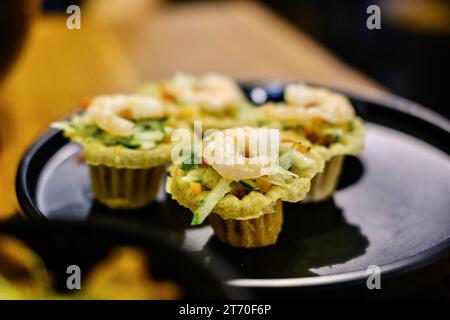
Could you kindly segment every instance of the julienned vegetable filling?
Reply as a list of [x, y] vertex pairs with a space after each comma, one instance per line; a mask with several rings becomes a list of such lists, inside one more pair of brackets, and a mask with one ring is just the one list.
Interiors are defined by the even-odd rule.
[[119, 136], [113, 135], [100, 128], [85, 117], [81, 116], [74, 116], [69, 121], [65, 122], [54, 123], [52, 127], [64, 130], [69, 135], [74, 134], [88, 139], [92, 139], [102, 143], [107, 146], [121, 146], [132, 149], [139, 149], [150, 150], [156, 147], [158, 143], [166, 142], [170, 142], [170, 135], [172, 128], [166, 125], [167, 121], [167, 118], [159, 119], [155, 120], [151, 119], [143, 120], [131, 120], [134, 125], [132, 130], [132, 134], [127, 136]]
[[354, 125], [353, 121], [349, 121], [345, 123], [337, 125], [335, 124], [329, 124], [323, 121], [320, 122], [322, 123], [315, 126], [308, 127], [300, 125], [284, 125], [283, 128], [286, 132], [290, 132], [301, 135], [307, 138], [311, 143], [316, 144], [323, 146], [328, 147], [335, 143], [345, 143], [346, 135], [353, 133]]
[[198, 76], [194, 76], [182, 73], [177, 73], [172, 77], [159, 82], [149, 82], [136, 91], [146, 96], [157, 97], [163, 102], [170, 107], [172, 117], [178, 121], [193, 127], [195, 121], [203, 121], [202, 125], [204, 129], [224, 129], [244, 125], [257, 125], [254, 121], [254, 117], [248, 115], [251, 109], [251, 105], [241, 90], [239, 86], [232, 78], [222, 75], [214, 73], [208, 73]]
[[278, 161], [273, 166], [270, 170], [271, 174], [265, 175], [252, 179], [246, 179], [235, 181], [222, 177], [214, 168], [209, 165], [203, 156], [199, 162], [200, 156], [192, 152], [185, 156], [185, 160], [180, 165], [180, 169], [184, 171], [185, 175], [181, 178], [182, 181], [189, 183], [190, 191], [193, 197], [201, 196], [198, 206], [194, 212], [194, 216], [192, 220], [192, 225], [201, 224], [205, 219], [213, 210], [216, 204], [228, 194], [232, 194], [241, 200], [250, 193], [255, 192], [265, 194], [270, 190], [272, 186], [277, 186], [288, 189], [291, 188], [290, 183], [293, 179], [297, 179], [303, 170], [316, 166], [315, 160], [305, 154], [311, 148], [301, 142], [286, 141], [280, 144], [280, 149]]

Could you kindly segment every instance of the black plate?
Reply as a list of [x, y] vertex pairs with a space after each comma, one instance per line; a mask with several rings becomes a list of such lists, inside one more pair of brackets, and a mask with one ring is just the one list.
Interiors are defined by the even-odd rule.
[[[365, 152], [359, 157], [348, 157], [345, 162], [339, 189], [331, 200], [311, 205], [291, 204], [285, 205], [285, 223], [278, 244], [267, 248], [247, 250], [232, 248], [219, 242], [208, 225], [189, 227], [190, 214], [167, 197], [162, 189], [158, 201], [141, 210], [121, 212], [111, 211], [92, 200], [87, 166], [76, 161], [81, 149], [77, 145], [70, 143], [57, 131], [49, 130], [42, 135], [26, 154], [20, 166], [17, 182], [17, 192], [22, 208], [29, 217], [75, 219], [88, 219], [106, 215], [132, 219], [162, 227], [178, 234], [181, 246], [192, 252], [202, 253], [206, 248], [219, 253], [245, 276], [228, 281], [231, 285], [257, 287], [307, 287], [362, 282], [367, 276], [367, 266], [379, 265], [384, 275], [391, 275], [423, 266], [446, 253], [450, 243], [450, 191], [449, 122], [415, 104], [391, 95], [381, 96], [377, 101], [348, 93], [359, 113], [367, 122], [367, 136]], [[243, 86], [250, 97], [277, 100], [282, 96], [283, 84], [265, 82]]]
[[152, 276], [158, 279], [175, 281], [183, 291], [183, 299], [215, 299], [248, 298], [248, 292], [225, 286], [222, 281], [231, 277], [235, 277], [235, 273], [222, 261], [219, 265], [211, 264], [207, 267], [198, 259], [180, 250], [174, 241], [169, 240], [165, 233], [150, 227], [143, 227], [131, 222], [97, 219], [86, 222], [43, 222], [30, 224], [16, 221], [0, 224], [0, 235], [5, 234], [12, 235], [28, 244], [43, 260], [47, 268], [52, 275], [56, 289], [62, 293], [67, 291], [66, 283], [67, 279], [67, 267], [71, 265], [79, 265], [82, 274], [88, 274], [90, 269], [105, 258], [113, 248], [124, 245], [139, 248], [145, 252], [149, 259]]

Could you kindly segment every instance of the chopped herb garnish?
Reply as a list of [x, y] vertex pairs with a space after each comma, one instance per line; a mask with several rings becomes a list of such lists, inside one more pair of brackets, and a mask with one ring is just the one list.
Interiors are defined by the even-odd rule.
[[140, 141], [131, 136], [132, 137], [128, 137], [122, 138], [117, 139], [118, 144], [120, 144], [132, 149], [135, 149], [140, 147], [141, 145]]
[[256, 189], [257, 189], [257, 184], [254, 182], [250, 180], [239, 180], [240, 184], [248, 191], [252, 191]]
[[185, 171], [188, 171], [194, 168], [200, 167], [202, 162], [200, 157], [193, 152], [192, 152], [188, 154], [184, 159], [181, 166], [181, 169]]
[[145, 130], [163, 131], [164, 129], [164, 124], [167, 120], [167, 118], [161, 118], [163, 119], [153, 120], [140, 120], [135, 122], [135, 124], [137, 128], [141, 128]]

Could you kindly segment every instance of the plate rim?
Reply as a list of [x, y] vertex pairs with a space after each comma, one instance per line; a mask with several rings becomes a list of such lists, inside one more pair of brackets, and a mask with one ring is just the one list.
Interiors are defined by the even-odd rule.
[[[375, 104], [408, 115], [426, 122], [444, 131], [450, 136], [450, 120], [431, 110], [417, 103], [388, 92], [382, 92], [378, 95], [374, 96], [339, 87], [312, 81], [305, 81], [300, 78], [296, 77], [291, 79], [284, 78], [280, 79], [272, 78], [241, 82], [239, 84], [255, 87], [260, 86], [275, 85], [280, 86], [299, 81], [333, 89], [361, 102]], [[226, 284], [235, 287], [272, 288], [317, 287], [323, 287], [337, 285], [351, 285], [367, 279], [368, 275], [366, 270], [361, 270], [330, 275], [279, 279], [273, 278], [244, 278], [225, 280]], [[61, 132], [55, 129], [46, 129], [39, 135], [35, 141], [26, 151], [19, 164], [16, 177], [16, 192], [19, 203], [26, 216], [30, 218], [48, 220], [33, 201], [27, 183], [27, 170], [36, 152], [51, 139], [57, 139]], [[450, 234], [447, 239], [425, 250], [405, 258], [379, 266], [381, 275], [385, 277], [391, 277], [413, 271], [433, 263], [450, 253]]]

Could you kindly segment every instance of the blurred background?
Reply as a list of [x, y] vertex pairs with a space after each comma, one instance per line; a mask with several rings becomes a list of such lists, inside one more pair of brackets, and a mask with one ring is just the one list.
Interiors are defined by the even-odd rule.
[[[420, 103], [446, 117], [450, 115], [447, 100], [447, 75], [450, 70], [450, 0], [355, 0], [341, 1], [323, 0], [199, 1], [177, 0], [20, 0], [1, 2], [0, 7], [0, 163], [2, 170], [0, 178], [0, 217], [19, 211], [14, 190], [15, 172], [21, 155], [37, 134], [48, 126], [49, 122], [71, 110], [83, 97], [106, 92], [130, 90], [143, 81], [168, 76], [178, 70], [195, 73], [214, 71], [225, 73], [244, 80], [271, 77], [294, 77], [336, 86], [374, 97], [389, 91]], [[366, 26], [367, 6], [377, 4], [381, 10], [381, 30], [369, 30]], [[74, 4], [81, 6], [81, 29], [69, 29], [66, 25], [68, 6]]]
[[[319, 0], [287, 1], [265, 0], [264, 2], [294, 24], [322, 43], [342, 60], [368, 75], [390, 91], [422, 104], [449, 117], [450, 108], [446, 92], [449, 82], [446, 76], [450, 71], [450, 0], [351, 0], [347, 1]], [[367, 17], [366, 8], [374, 3], [381, 8], [381, 30], [372, 31], [364, 27]]]

